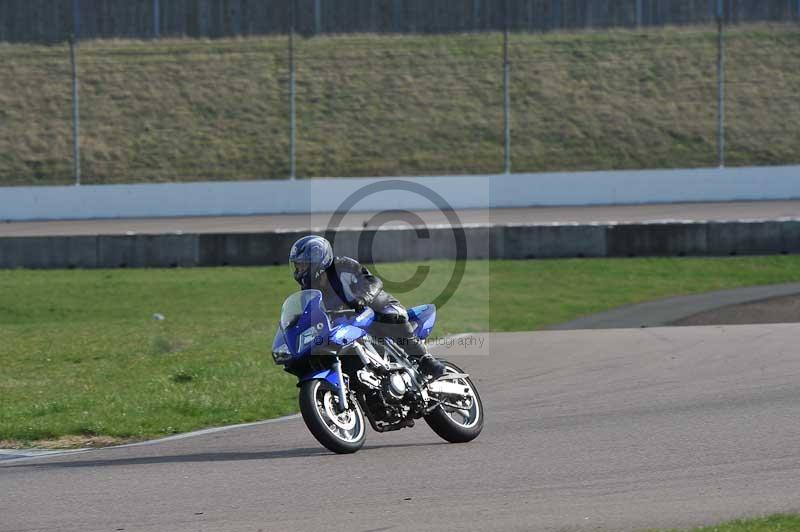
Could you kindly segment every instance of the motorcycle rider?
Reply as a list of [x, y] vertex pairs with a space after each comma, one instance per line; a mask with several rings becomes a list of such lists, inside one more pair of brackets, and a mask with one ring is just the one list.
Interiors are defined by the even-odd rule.
[[316, 289], [321, 291], [326, 310], [335, 310], [350, 308], [359, 312], [368, 307], [375, 311], [375, 321], [369, 332], [378, 339], [391, 338], [400, 346], [410, 358], [417, 360], [421, 371], [434, 378], [442, 377], [446, 367], [428, 352], [423, 342], [414, 335], [406, 310], [398, 300], [384, 290], [382, 281], [353, 259], [348, 257], [334, 257], [331, 244], [322, 236], [310, 235], [297, 240], [293, 245], [289, 255], [289, 264], [293, 277], [303, 289]]

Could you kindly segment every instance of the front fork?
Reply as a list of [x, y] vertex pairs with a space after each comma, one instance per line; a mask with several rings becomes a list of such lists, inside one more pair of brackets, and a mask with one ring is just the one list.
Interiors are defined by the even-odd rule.
[[346, 395], [347, 395], [341, 364], [339, 357], [336, 357], [335, 361], [332, 366], [332, 368], [338, 380], [338, 399], [339, 399], [337, 407], [340, 413], [344, 412], [349, 409]]

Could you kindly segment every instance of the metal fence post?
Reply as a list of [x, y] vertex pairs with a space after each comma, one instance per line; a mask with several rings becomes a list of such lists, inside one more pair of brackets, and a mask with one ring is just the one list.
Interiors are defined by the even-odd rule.
[[81, 35], [81, 31], [80, 14], [81, 10], [80, 5], [80, 0], [72, 0], [73, 13], [72, 14], [73, 18], [73, 22], [72, 39], [79, 40]]
[[321, 9], [321, 0], [314, 0], [314, 6], [313, 4], [314, 12], [314, 35], [321, 35], [322, 18]]
[[507, 17], [504, 31], [503, 46], [503, 79], [504, 101], [504, 173], [509, 174], [511, 170], [511, 136], [510, 113], [510, 69], [508, 49], [509, 41], [508, 14]]
[[717, 143], [718, 147], [718, 164], [720, 168], [725, 167], [725, 108], [724, 104], [725, 90], [725, 69], [724, 26], [723, 22], [724, 14], [723, 0], [718, 0], [717, 7], [718, 47], [717, 67], [718, 81], [718, 139]]
[[79, 122], [80, 118], [79, 107], [79, 101], [78, 80], [76, 58], [76, 43], [74, 35], [69, 37], [69, 46], [71, 66], [72, 86], [72, 114], [73, 136], [73, 173], [76, 187], [81, 184], [80, 138], [79, 135]]
[[553, 11], [552, 15], [553, 21], [551, 29], [558, 30], [562, 29], [563, 24], [562, 19], [562, 0], [554, 0], [553, 7], [552, 11]]
[[635, 11], [635, 15], [636, 27], [640, 29], [642, 27], [643, 17], [643, 11], [642, 0], [636, 0]]
[[295, 24], [295, 14], [294, 1], [292, 1], [290, 29], [288, 43], [289, 71], [290, 76], [289, 83], [290, 140], [289, 145], [290, 170], [289, 180], [296, 180], [296, 72], [294, 42]]
[[586, 0], [585, 10], [585, 26], [588, 28], [592, 28], [593, 24], [593, 9], [592, 0]]
[[392, 0], [392, 31], [399, 33], [401, 29], [402, 7], [401, 0]]
[[152, 4], [153, 6], [153, 38], [157, 40], [160, 36], [160, 0], [153, 0]]
[[232, 16], [233, 20], [233, 34], [236, 36], [242, 36], [242, 0], [236, 0], [233, 4], [233, 12]]

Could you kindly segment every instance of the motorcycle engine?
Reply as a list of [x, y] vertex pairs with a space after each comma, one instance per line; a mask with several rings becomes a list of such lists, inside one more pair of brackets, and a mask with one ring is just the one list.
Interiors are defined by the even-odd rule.
[[404, 378], [399, 372], [393, 372], [385, 381], [385, 392], [392, 398], [399, 401], [404, 397], [408, 388]]

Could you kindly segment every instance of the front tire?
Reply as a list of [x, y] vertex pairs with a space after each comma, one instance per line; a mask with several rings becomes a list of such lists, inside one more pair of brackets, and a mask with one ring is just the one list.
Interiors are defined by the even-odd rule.
[[[484, 411], [480, 397], [475, 386], [469, 378], [455, 380], [455, 382], [468, 386], [473, 399], [470, 409], [457, 409], [440, 405], [423, 418], [435, 433], [450, 443], [464, 443], [475, 439], [482, 431], [484, 419]], [[444, 360], [440, 360], [446, 367], [446, 373], [464, 373], [458, 366]]]
[[357, 452], [363, 445], [366, 438], [366, 428], [364, 415], [358, 401], [350, 401], [348, 410], [339, 414], [335, 407], [338, 403], [338, 395], [331, 385], [321, 380], [311, 380], [303, 383], [300, 390], [299, 403], [302, 416], [306, 425], [318, 442], [328, 449], [339, 454], [347, 454]]

